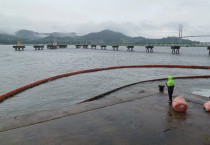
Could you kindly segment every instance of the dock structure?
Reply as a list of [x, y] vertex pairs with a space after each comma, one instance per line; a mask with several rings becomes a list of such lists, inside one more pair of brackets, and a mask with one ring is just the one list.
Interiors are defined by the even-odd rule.
[[88, 49], [88, 45], [87, 44], [83, 44], [85, 45], [82, 45], [84, 49]]
[[172, 52], [174, 54], [179, 54], [179, 52], [180, 46], [171, 46]]
[[35, 50], [43, 50], [44, 46], [45, 45], [34, 45], [33, 48], [34, 46]]
[[81, 48], [81, 45], [75, 45], [77, 49]]
[[58, 46], [56, 45], [50, 44], [46, 46], [48, 47], [46, 48], [51, 49], [57, 49]]
[[127, 47], [127, 51], [132, 52], [134, 51], [134, 46], [132, 45], [128, 45]]
[[60, 48], [67, 48], [68, 45], [64, 44], [63, 44], [56, 45]]
[[119, 46], [117, 45], [113, 45], [112, 47], [114, 51], [118, 51]]
[[91, 49], [96, 49], [97, 45], [91, 45]]
[[24, 51], [25, 46], [20, 44], [22, 43], [19, 41], [17, 41], [17, 45], [14, 45], [13, 48], [15, 48], [15, 51], [22, 51], [20, 50]]
[[106, 50], [107, 45], [101, 45], [101, 50]]
[[147, 52], [151, 52], [152, 54], [154, 46], [148, 45], [146, 47], [145, 45], [146, 51]]
[[20, 50], [24, 51], [25, 46], [13, 46], [14, 49], [15, 47], [15, 51], [22, 51]]
[[209, 47], [208, 45], [207, 50], [209, 50], [209, 56], [210, 54], [210, 45]]
[[168, 104], [168, 93], [160, 93], [151, 89], [136, 93], [130, 93], [115, 95], [88, 102], [62, 107], [58, 109], [52, 109], [6, 119], [0, 119], [0, 136], [1, 144], [5, 145], [16, 144], [31, 144], [35, 145], [39, 144], [43, 145], [64, 144], [82, 145], [87, 144], [95, 145], [102, 144], [114, 144], [119, 145], [124, 144], [128, 145], [137, 144], [152, 145], [150, 144], [163, 145], [199, 145], [201, 144], [210, 145], [209, 122], [210, 114], [204, 111], [202, 104], [210, 99], [196, 95], [175, 90], [174, 95], [175, 97], [180, 95], [186, 98], [189, 107], [187, 113], [180, 113], [173, 110], [172, 106]]

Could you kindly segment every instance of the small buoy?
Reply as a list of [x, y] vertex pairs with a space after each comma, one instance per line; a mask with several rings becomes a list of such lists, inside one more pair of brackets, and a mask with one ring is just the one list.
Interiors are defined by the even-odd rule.
[[210, 111], [210, 101], [206, 102], [203, 106], [204, 107], [206, 111]]
[[173, 109], [178, 112], [186, 112], [188, 108], [188, 105], [185, 100], [182, 96], [179, 96], [175, 98], [172, 103]]

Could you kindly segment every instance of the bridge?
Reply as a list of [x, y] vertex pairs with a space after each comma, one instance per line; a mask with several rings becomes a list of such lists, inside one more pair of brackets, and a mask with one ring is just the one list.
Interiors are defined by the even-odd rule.
[[[120, 46], [124, 46], [127, 47], [127, 51], [132, 52], [134, 51], [134, 47], [137, 46], [145, 46], [146, 50], [146, 52], [151, 53], [153, 52], [153, 48], [156, 46], [169, 47], [172, 49], [172, 53], [177, 54], [179, 53], [181, 47], [207, 47], [207, 50], [209, 50], [209, 56], [210, 54], [210, 43], [184, 43], [182, 42], [183, 38], [202, 37], [210, 37], [210, 35], [196, 35], [182, 36], [183, 29], [182, 31], [183, 25], [180, 24], [179, 27], [179, 35], [178, 37], [174, 36], [173, 38], [178, 38], [178, 42], [176, 39], [176, 43], [172, 42], [162, 43], [156, 43], [158, 42], [152, 43], [139, 43], [121, 44], [110, 44], [106, 43], [96, 44], [88, 44], [87, 40], [86, 43], [72, 43], [68, 45], [75, 45], [77, 49], [81, 48], [88, 49], [88, 45], [90, 45], [92, 50], [97, 48], [97, 45], [101, 47], [101, 50], [106, 50], [107, 47], [110, 46], [112, 47], [114, 51], [118, 51], [118, 50]], [[57, 49], [57, 47], [62, 48], [67, 48], [68, 46], [67, 44], [63, 44], [57, 45], [57, 43], [55, 39], [54, 41], [56, 42], [51, 45], [49, 45], [48, 43], [47, 48], [52, 49]], [[15, 48], [16, 52], [18, 50], [24, 50], [25, 46], [20, 45], [20, 42], [18, 43], [19, 44], [12, 47]], [[35, 50], [43, 50], [44, 46], [45, 45], [34, 45]]]
[[183, 36], [182, 38], [197, 37], [210, 37], [210, 35], [198, 35], [194, 36]]

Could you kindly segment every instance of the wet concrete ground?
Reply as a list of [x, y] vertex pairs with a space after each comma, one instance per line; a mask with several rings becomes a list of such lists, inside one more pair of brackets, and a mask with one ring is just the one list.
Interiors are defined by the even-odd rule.
[[8, 119], [0, 120], [0, 144], [4, 145], [17, 144], [26, 145], [31, 144], [38, 145], [59, 145], [57, 144], [68, 145], [110, 145], [114, 144], [125, 145], [161, 145], [165, 144], [170, 145], [184, 145], [188, 144], [193, 145], [210, 145], [210, 113], [205, 112], [202, 106], [203, 103], [210, 99], [178, 91], [175, 91], [174, 96], [182, 95], [186, 98], [189, 106], [187, 113], [180, 113], [174, 112], [171, 106], [167, 103], [168, 99], [167, 94], [159, 93], [155, 90], [146, 90], [135, 94], [124, 94], [94, 101], [60, 108], [61, 109], [48, 110]]

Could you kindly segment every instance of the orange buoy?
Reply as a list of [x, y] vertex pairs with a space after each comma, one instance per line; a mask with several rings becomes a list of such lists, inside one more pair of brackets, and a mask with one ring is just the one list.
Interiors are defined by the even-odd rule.
[[188, 108], [188, 105], [185, 100], [182, 96], [179, 96], [175, 98], [172, 103], [173, 109], [178, 112], [186, 112]]
[[210, 101], [207, 102], [203, 105], [205, 110], [208, 111], [210, 111]]

